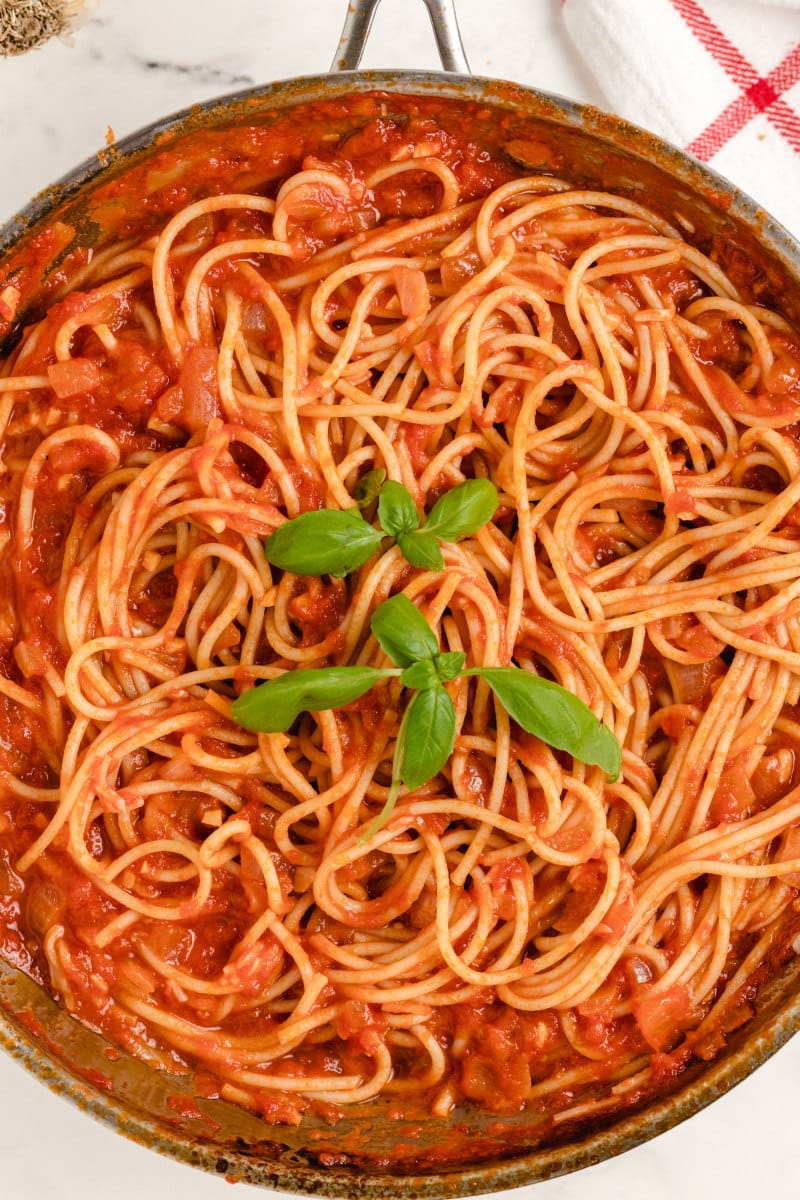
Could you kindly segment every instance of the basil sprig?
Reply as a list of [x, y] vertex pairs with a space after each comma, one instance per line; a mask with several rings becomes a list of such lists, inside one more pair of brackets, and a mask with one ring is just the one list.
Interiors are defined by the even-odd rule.
[[455, 710], [445, 684], [461, 676], [483, 678], [507, 712], [526, 731], [583, 762], [601, 767], [612, 780], [618, 779], [621, 767], [621, 746], [614, 735], [579, 698], [557, 684], [517, 667], [475, 667], [464, 670], [466, 657], [462, 651], [441, 652], [436, 634], [414, 604], [401, 593], [377, 607], [370, 626], [382, 650], [395, 665], [392, 669], [351, 666], [293, 670], [245, 692], [231, 704], [231, 714], [238, 723], [257, 732], [286, 731], [303, 711], [316, 712], [346, 705], [366, 694], [377, 681], [398, 676], [403, 687], [413, 692], [405, 708], [396, 737], [390, 788], [384, 807], [365, 833], [365, 841], [384, 825], [393, 811], [401, 786], [415, 792], [442, 770], [452, 754], [455, 736]]
[[[343, 510], [326, 509], [309, 512], [287, 521], [266, 539], [264, 547], [267, 560], [275, 566], [301, 576], [328, 575], [342, 577], [364, 564], [380, 546], [385, 536], [393, 537], [403, 555], [410, 564], [422, 569], [441, 570], [445, 565], [439, 541], [455, 542], [474, 533], [490, 520], [497, 509], [498, 493], [491, 481], [482, 479], [464, 481], [440, 497], [425, 520], [421, 522], [412, 494], [399, 482], [385, 479], [385, 472], [379, 469], [368, 472], [356, 485], [355, 496], [358, 506]], [[369, 506], [377, 497], [379, 529], [364, 519], [360, 510]]]

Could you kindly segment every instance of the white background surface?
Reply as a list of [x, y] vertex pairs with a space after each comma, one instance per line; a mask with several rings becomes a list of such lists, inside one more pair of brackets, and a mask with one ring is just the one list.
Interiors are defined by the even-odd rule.
[[[344, 0], [95, 0], [91, 16], [69, 46], [56, 43], [16, 60], [0, 60], [0, 223], [26, 202], [32, 194], [103, 145], [108, 125], [120, 137], [163, 114], [210, 96], [278, 78], [327, 70], [337, 42], [345, 6]], [[745, 1083], [684, 1125], [619, 1158], [570, 1177], [503, 1194], [510, 1200], [700, 1200], [724, 1195], [725, 1200], [800, 1196], [800, 1038], [796, 1039]], [[234, 1200], [278, 1195], [204, 1175], [133, 1145], [49, 1093], [7, 1057], [0, 1058], [0, 1196], [5, 1200], [162, 1200]], [[602, 105], [602, 94], [576, 57], [563, 30], [557, 0], [457, 0], [463, 35], [473, 71], [509, 78]], [[437, 67], [423, 6], [411, 0], [384, 0], [364, 64], [368, 67]], [[735, 180], [758, 199], [758, 178]], [[793, 231], [800, 234], [800, 211]]]

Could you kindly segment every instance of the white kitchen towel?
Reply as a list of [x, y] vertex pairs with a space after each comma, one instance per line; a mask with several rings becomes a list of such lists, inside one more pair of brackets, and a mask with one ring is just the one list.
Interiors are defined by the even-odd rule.
[[679, 145], [738, 184], [800, 237], [800, 0], [560, 0], [567, 31], [608, 100], [610, 109]]

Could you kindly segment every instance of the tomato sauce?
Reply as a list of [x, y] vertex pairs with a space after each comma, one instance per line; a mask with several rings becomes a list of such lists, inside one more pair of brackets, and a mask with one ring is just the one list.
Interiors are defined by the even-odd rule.
[[[453, 169], [465, 204], [519, 175], [523, 168], [506, 146], [520, 150], [520, 118], [479, 105], [446, 106], [434, 99], [363, 96], [276, 114], [266, 123], [236, 125], [221, 139], [203, 132], [187, 135], [180, 160], [169, 146], [96, 190], [94, 202], [119, 239], [143, 239], [196, 198], [241, 190], [274, 197], [282, 179], [300, 169], [331, 166], [365, 199], [361, 208], [339, 206], [334, 191], [298, 221], [293, 236], [301, 261], [337, 239], [427, 216], [436, 202], [440, 184], [422, 170], [387, 180], [368, 192], [362, 179], [408, 154], [436, 157]], [[201, 916], [186, 924], [145, 921], [105, 950], [93, 936], [122, 910], [79, 873], [59, 837], [21, 879], [14, 865], [47, 825], [44, 805], [15, 797], [4, 783], [0, 788], [0, 954], [47, 985], [43, 933], [60, 922], [69, 951], [63, 974], [75, 980], [73, 1015], [133, 1053], [147, 1042], [166, 1069], [181, 1070], [195, 1061], [108, 1000], [121, 978], [132, 991], [151, 989], [148, 973], [138, 970], [132, 948], [142, 939], [170, 965], [211, 981], [266, 901], [263, 877], [252, 857], [242, 853], [239, 875], [219, 878]], [[114, 349], [108, 350], [89, 329], [78, 330], [69, 363], [55, 361], [55, 339], [62, 324], [98, 303], [92, 290], [61, 295], [71, 273], [92, 259], [93, 250], [76, 249], [44, 280], [45, 265], [72, 243], [69, 229], [58, 225], [32, 239], [8, 276], [24, 298], [20, 306], [0, 305], [0, 335], [16, 335], [28, 311], [56, 296], [23, 359], [26, 374], [47, 376], [52, 391], [23, 394], [4, 452], [11, 461], [28, 459], [49, 428], [85, 424], [101, 430], [119, 447], [122, 464], [180, 447], [221, 414], [215, 356], [200, 345], [190, 348], [180, 369], [129, 325], [134, 304], [153, 305], [147, 283], [130, 290], [129, 306], [108, 311]], [[660, 1082], [681, 1070], [669, 1053], [685, 1029], [699, 1020], [680, 985], [641, 1000], [643, 977], [627, 964], [612, 972], [602, 992], [567, 1018], [557, 1011], [517, 1012], [500, 1002], [493, 988], [466, 1003], [439, 1008], [429, 1025], [448, 1058], [453, 1100], [472, 1102], [503, 1117], [529, 1107], [549, 1116], [553, 1094], [529, 1101], [532, 1087], [586, 1061], [574, 1045], [589, 1045], [600, 1078], [610, 1078], [625, 1063], [650, 1052]], [[57, 617], [65, 543], [86, 495], [108, 467], [94, 442], [77, 438], [64, 444], [41, 469], [32, 539], [5, 552], [0, 580], [3, 673], [34, 692], [50, 666], [62, 672], [68, 655]], [[369, 1075], [371, 1057], [388, 1028], [378, 1005], [347, 1000], [335, 1022], [335, 1041], [306, 1046], [302, 1057], [288, 1056], [279, 1069], [290, 1076], [328, 1072]], [[0, 696], [0, 772], [36, 789], [56, 787], [61, 747], [52, 744], [37, 713]], [[709, 701], [723, 671], [717, 642], [701, 627], [691, 624], [668, 631], [696, 663], [679, 668], [671, 682], [678, 703], [661, 723], [674, 738]], [[314, 645], [340, 625], [347, 602], [344, 587], [335, 580], [310, 580], [294, 592], [288, 608], [303, 645]], [[746, 816], [798, 775], [798, 765], [767, 758], [749, 791], [726, 783], [715, 797], [714, 819]], [[150, 803], [146, 817], [150, 837], [199, 836], [213, 807], [187, 792], [181, 802]], [[599, 860], [574, 869], [569, 880], [573, 893], [554, 926], [560, 933], [575, 929], [596, 903], [606, 879]], [[240, 809], [269, 851], [284, 891], [291, 889], [291, 869], [273, 840], [274, 814], [264, 808], [256, 785]], [[276, 330], [249, 310], [247, 275], [228, 264], [213, 277], [217, 286], [230, 285], [245, 303], [245, 326], [265, 354], [276, 347]], [[249, 988], [255, 998], [275, 980], [285, 958], [278, 941], [267, 939], [246, 963]], [[800, 404], [796, 343], [790, 339], [775, 368], [774, 411]], [[739, 344], [722, 318], [705, 320], [707, 361], [735, 369]], [[433, 455], [425, 426], [400, 423], [398, 437], [416, 474], [424, 471]], [[289, 1093], [261, 1096], [256, 1103], [265, 1120], [296, 1123], [309, 1103]], [[171, 609], [175, 590], [161, 579], [137, 598], [137, 614], [156, 626]], [[609, 945], [621, 939], [631, 913], [630, 886], [624, 885], [597, 935]], [[338, 932], [332, 920], [315, 916], [298, 936], [306, 954], [325, 967], [324, 936]], [[500, 916], [512, 917], [511, 884], [521, 868], [513, 861], [491, 870]], [[262, 214], [241, 212], [216, 229], [217, 240], [264, 233]], [[601, 565], [620, 551], [598, 525], [580, 547]], [[665, 286], [677, 306], [697, 298], [696, 283], [665, 267]], [[476, 752], [465, 767], [475, 802], [486, 803], [489, 773]], [[227, 1032], [240, 1037], [265, 1032], [266, 1020], [257, 1008], [236, 1018]], [[11, 521], [20, 504], [18, 475], [0, 477], [0, 504]], [[303, 512], [325, 503], [321, 490], [298, 470], [294, 476]], [[662, 514], [639, 511], [630, 528], [644, 543], [660, 533]], [[168, 984], [154, 998], [188, 1021], [197, 1015]], [[556, 304], [557, 344], [574, 357], [580, 348]], [[403, 1114], [426, 1115], [433, 1099], [423, 1088], [402, 1101]], [[653, 691], [667, 682], [658, 655], [649, 647], [644, 658]], [[711, 365], [708, 377], [725, 410], [735, 414], [738, 397], [723, 386]], [[396, 1076], [412, 1081], [420, 1066], [412, 1052], [396, 1057]], [[506, 420], [520, 399], [511, 389], [485, 425]], [[414, 350], [436, 383], [436, 349], [423, 343]], [[274, 480], [254, 474], [253, 481], [273, 505], [281, 498]], [[216, 1095], [221, 1082], [206, 1069], [197, 1077], [200, 1095]], [[193, 1120], [202, 1118], [189, 1097], [175, 1096], [174, 1111]], [[536, 143], [543, 172], [559, 166], [557, 151]], [[752, 270], [720, 247], [744, 284], [752, 284]], [[244, 445], [233, 459], [244, 475], [256, 470]], [[319, 1003], [335, 1003], [347, 995], [329, 986]], [[406, 283], [409, 315], [419, 298], [411, 278]], [[533, 815], [544, 816], [543, 798], [531, 788]], [[432, 917], [421, 900], [415, 914], [421, 929]], [[691, 504], [677, 493], [671, 511], [690, 512]], [[287, 276], [299, 268], [294, 258], [275, 267]], [[370, 699], [359, 701], [370, 733]], [[204, 751], [226, 753], [205, 738]]]

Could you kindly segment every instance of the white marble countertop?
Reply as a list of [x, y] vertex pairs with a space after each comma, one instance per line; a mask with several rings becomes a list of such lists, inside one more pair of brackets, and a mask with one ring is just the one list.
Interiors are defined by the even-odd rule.
[[[55, 43], [17, 59], [0, 60], [0, 134], [4, 163], [0, 178], [0, 223], [37, 191], [103, 145], [109, 125], [118, 138], [159, 116], [214, 95], [277, 78], [327, 70], [337, 42], [345, 5], [343, 0], [97, 0], [71, 46]], [[686, 1200], [706, 1200], [710, 1195], [742, 1200], [763, 1194], [797, 1196], [800, 1192], [800, 1149], [796, 1115], [800, 1101], [800, 1041], [798, 1037], [742, 1085], [682, 1126], [616, 1159], [570, 1177], [505, 1194], [508, 1200]], [[0, 1058], [0, 1193], [9, 1200], [141, 1200], [142, 1196], [175, 1200], [215, 1200], [276, 1195], [238, 1184], [234, 1194], [225, 1182], [160, 1157], [121, 1138], [54, 1096], [5, 1056]], [[458, 0], [464, 41], [475, 72], [510, 78], [601, 105], [603, 96], [576, 57], [563, 30], [556, 0]], [[410, 0], [384, 0], [364, 66], [435, 67], [437, 63], [423, 6]], [[757, 178], [735, 181], [758, 198]], [[793, 232], [800, 233], [800, 212], [796, 212]]]

